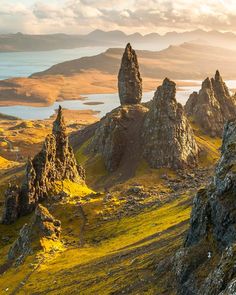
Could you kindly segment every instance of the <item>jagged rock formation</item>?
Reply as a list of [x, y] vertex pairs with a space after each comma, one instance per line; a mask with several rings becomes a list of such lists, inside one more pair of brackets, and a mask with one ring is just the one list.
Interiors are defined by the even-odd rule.
[[[177, 254], [178, 258], [178, 265], [182, 265], [178, 273], [178, 277], [180, 284], [180, 289], [179, 294], [207, 294], [211, 295], [222, 294], [235, 294], [236, 290], [236, 271], [235, 267], [236, 259], [236, 184], [236, 120], [231, 120], [225, 125], [223, 139], [221, 158], [216, 169], [214, 178], [211, 184], [198, 192], [194, 199], [193, 207], [190, 222], [190, 226], [183, 249]], [[198, 274], [203, 269], [208, 267], [204, 281], [203, 276]]]
[[[16, 264], [23, 262], [24, 258], [28, 255], [32, 253], [34, 247], [38, 247], [43, 249], [42, 239], [52, 240], [50, 241], [58, 242], [60, 238], [61, 228], [61, 222], [53, 217], [46, 208], [39, 204], [35, 209], [35, 213], [30, 224], [25, 224], [20, 230], [18, 239], [14, 242], [10, 249], [8, 253], [8, 260], [14, 260]], [[31, 244], [34, 243], [34, 246]]]
[[184, 109], [181, 104], [177, 103], [175, 95], [176, 95], [176, 84], [167, 78], [166, 78], [161, 86], [158, 87], [153, 99], [152, 104], [144, 122], [143, 133], [144, 157], [153, 168], [166, 167], [177, 169], [180, 168], [196, 166], [198, 155], [198, 147], [194, 137], [192, 129], [185, 115]]
[[59, 108], [57, 117], [53, 125], [53, 132], [46, 137], [42, 150], [31, 160], [29, 158], [27, 165], [25, 179], [20, 189], [12, 186], [6, 193], [5, 209], [2, 221], [3, 223], [8, 224], [14, 222], [18, 217], [29, 213], [33, 211], [38, 203], [48, 198], [53, 184], [56, 181], [61, 181], [67, 179], [76, 182], [84, 181], [84, 171], [82, 167], [77, 165], [72, 148], [69, 146], [68, 137], [66, 133], [66, 127], [63, 119], [61, 106]]
[[98, 153], [102, 155], [106, 167], [108, 171], [112, 172], [116, 170], [120, 165], [122, 161], [130, 164], [129, 168], [126, 169], [131, 169], [132, 164], [134, 164], [136, 156], [138, 157], [141, 153], [140, 151], [141, 145], [140, 143], [141, 131], [145, 115], [148, 110], [147, 108], [141, 105], [128, 105], [126, 106], [122, 106], [114, 110], [110, 113], [105, 116], [101, 121], [99, 126], [96, 131], [88, 148], [89, 151], [93, 153]]
[[137, 104], [141, 102], [142, 94], [142, 79], [139, 71], [139, 67], [136, 53], [135, 52], [132, 48], [130, 44], [128, 43], [125, 49], [125, 51], [122, 58], [121, 65], [118, 77], [118, 86], [119, 94], [121, 105], [128, 104]]
[[219, 72], [220, 71], [216, 71], [215, 78], [207, 79], [202, 83], [202, 87], [199, 93], [195, 92], [191, 94], [185, 106], [185, 110], [188, 116], [190, 116], [194, 122], [198, 124], [205, 133], [211, 136], [217, 136], [221, 137], [224, 125], [226, 121], [235, 118], [236, 114], [236, 101], [235, 96], [231, 96], [228, 89], [221, 76]]

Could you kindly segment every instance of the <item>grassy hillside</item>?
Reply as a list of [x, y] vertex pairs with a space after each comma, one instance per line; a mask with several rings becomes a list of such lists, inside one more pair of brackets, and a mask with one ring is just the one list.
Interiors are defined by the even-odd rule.
[[[81, 227], [82, 220], [78, 218], [79, 210], [70, 204], [59, 204], [54, 206], [53, 213], [56, 217], [62, 220], [63, 232], [62, 238], [66, 246], [64, 250], [58, 251], [46, 255], [42, 253], [36, 253], [28, 258], [22, 267], [8, 269], [0, 278], [0, 287], [4, 295], [6, 290], [12, 294], [17, 290], [17, 294], [79, 294], [119, 294], [131, 292], [135, 294], [159, 294], [169, 289], [163, 282], [164, 278], [160, 276], [158, 281], [156, 275], [156, 265], [167, 256], [171, 255], [182, 243], [182, 237], [187, 225], [190, 212], [190, 198], [186, 195], [180, 196], [178, 200], [173, 201], [162, 206], [155, 206], [148, 208], [137, 214], [120, 219], [105, 220], [101, 214], [104, 209], [103, 195], [95, 196], [88, 201], [84, 201], [83, 208], [86, 219], [85, 227]], [[7, 227], [7, 233], [14, 237], [16, 233], [15, 228], [19, 228], [25, 220], [21, 220], [12, 230]], [[6, 253], [8, 245], [1, 250], [2, 255]], [[1, 224], [1, 232], [6, 230]]]
[[[50, 252], [36, 251], [26, 259], [24, 263], [17, 267], [9, 267], [6, 256], [11, 244], [16, 238], [21, 227], [30, 220], [31, 216], [27, 216], [18, 220], [13, 226], [0, 225], [1, 238], [0, 243], [0, 294], [7, 294], [105, 294], [175, 294], [171, 273], [170, 260], [173, 254], [182, 244], [187, 229], [191, 210], [192, 198], [198, 188], [206, 183], [219, 154], [220, 140], [207, 137], [193, 124], [196, 139], [201, 147], [200, 166], [197, 171], [185, 171], [180, 173], [169, 169], [150, 169], [145, 161], [140, 162], [134, 176], [121, 183], [116, 178], [116, 174], [108, 174], [100, 155], [90, 155], [85, 151], [91, 139], [84, 142], [76, 151], [76, 159], [86, 167], [88, 187], [67, 181], [55, 185], [53, 194], [63, 191], [70, 197], [65, 201], [49, 202], [44, 204], [56, 218], [62, 221], [62, 237], [63, 247], [54, 245]], [[9, 180], [16, 177], [20, 183], [22, 176], [22, 169], [17, 172], [13, 169], [8, 172], [0, 181], [0, 209], [2, 209], [5, 188]]]

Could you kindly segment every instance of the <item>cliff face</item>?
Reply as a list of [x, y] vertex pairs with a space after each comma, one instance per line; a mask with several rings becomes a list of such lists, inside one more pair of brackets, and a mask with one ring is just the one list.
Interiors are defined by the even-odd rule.
[[197, 196], [195, 197], [190, 224], [190, 228], [185, 245], [190, 246], [196, 244], [210, 232], [215, 240], [219, 248], [224, 248], [236, 240], [236, 211], [235, 213], [236, 205], [236, 200], [233, 198], [236, 194], [236, 175], [235, 171], [236, 159], [236, 121], [229, 121], [225, 126], [224, 131], [221, 158], [216, 169], [214, 178], [210, 186], [198, 192]]
[[194, 167], [197, 163], [198, 151], [198, 147], [195, 141], [191, 127], [186, 116], [183, 108], [176, 100], [176, 84], [168, 79], [166, 78], [163, 82], [162, 86], [158, 87], [153, 99], [150, 110], [147, 114], [144, 124], [143, 131], [144, 157], [153, 168], [166, 167], [175, 168]]
[[118, 79], [118, 86], [119, 94], [121, 105], [126, 104], [137, 104], [141, 102], [142, 94], [142, 79], [139, 70], [139, 68], [137, 56], [135, 52], [132, 48], [130, 44], [128, 43], [122, 58], [121, 65], [119, 72]]
[[199, 93], [195, 92], [191, 94], [185, 106], [185, 110], [187, 115], [191, 117], [193, 121], [197, 123], [205, 133], [211, 136], [217, 136], [221, 137], [224, 125], [226, 121], [231, 119], [236, 116], [236, 102], [235, 97], [230, 95], [229, 91], [221, 76], [220, 75], [219, 71], [216, 71], [215, 78], [210, 79], [208, 78], [202, 83], [202, 87]]
[[76, 182], [83, 181], [84, 173], [82, 167], [77, 165], [72, 149], [69, 145], [66, 129], [62, 114], [62, 109], [59, 108], [58, 114], [53, 126], [53, 132], [46, 137], [42, 150], [31, 160], [29, 159], [27, 164], [26, 171], [25, 180], [20, 188], [13, 186], [9, 188], [6, 192], [5, 210], [3, 216], [3, 223], [9, 224], [15, 221], [19, 216], [27, 214], [33, 211], [38, 203], [48, 198], [52, 186], [55, 181], [61, 181], [67, 179]]
[[[190, 227], [184, 244], [184, 248], [179, 252], [177, 256], [181, 253], [182, 258], [178, 260], [182, 266], [182, 272], [179, 273], [180, 289], [179, 294], [235, 294], [236, 290], [235, 282], [236, 272], [234, 265], [236, 260], [235, 248], [236, 242], [236, 169], [236, 120], [231, 120], [225, 126], [223, 135], [222, 154], [216, 169], [214, 178], [209, 186], [199, 191], [195, 197], [190, 222]], [[199, 276], [199, 272], [208, 266], [208, 271], [205, 276]], [[193, 289], [195, 293], [191, 293]]]
[[89, 147], [89, 151], [101, 154], [105, 163], [105, 165], [108, 171], [112, 172], [118, 169], [118, 168], [125, 159], [130, 163], [135, 161], [134, 158], [140, 156], [141, 142], [140, 143], [141, 131], [142, 127], [144, 118], [148, 110], [147, 108], [141, 105], [129, 105], [125, 106], [122, 106], [114, 110], [110, 113], [105, 116], [101, 121], [94, 135], [91, 143]]

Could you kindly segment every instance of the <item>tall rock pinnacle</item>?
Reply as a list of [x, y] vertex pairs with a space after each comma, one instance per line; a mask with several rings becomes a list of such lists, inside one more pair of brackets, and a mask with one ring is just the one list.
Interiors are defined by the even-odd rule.
[[[49, 135], [46, 138], [41, 151], [32, 159], [28, 160], [24, 182], [20, 188], [14, 186], [9, 188], [6, 193], [5, 209], [3, 216], [3, 223], [10, 223], [14, 222], [16, 218], [31, 212], [34, 210], [38, 203], [48, 198], [53, 184], [56, 181], [70, 180], [76, 182], [83, 182], [84, 178], [84, 171], [81, 166], [78, 166], [72, 149], [69, 144], [68, 137], [66, 133], [66, 128], [63, 117], [61, 107], [59, 107], [57, 117], [53, 125], [53, 132]], [[14, 212], [11, 212], [13, 207]]]
[[166, 78], [161, 86], [158, 87], [153, 99], [152, 105], [145, 119], [143, 133], [144, 157], [153, 168], [165, 167], [177, 169], [187, 167], [191, 167], [197, 165], [198, 151], [198, 147], [194, 137], [192, 129], [181, 104], [177, 103], [175, 96], [176, 94], [176, 84], [172, 81]]
[[207, 78], [203, 81], [201, 91], [200, 89], [199, 93], [195, 92], [191, 94], [185, 106], [185, 110], [188, 116], [190, 116], [196, 124], [200, 126], [203, 131], [211, 136], [217, 136], [221, 137], [224, 125], [226, 121], [232, 119], [236, 117], [236, 101], [235, 97], [230, 95], [229, 91], [220, 74], [218, 70], [217, 70], [214, 78]]
[[126, 104], [137, 104], [141, 102], [142, 94], [142, 79], [139, 71], [139, 67], [136, 53], [135, 52], [132, 48], [130, 44], [128, 43], [125, 49], [125, 51], [122, 58], [121, 65], [118, 77], [118, 86], [119, 94], [121, 105]]

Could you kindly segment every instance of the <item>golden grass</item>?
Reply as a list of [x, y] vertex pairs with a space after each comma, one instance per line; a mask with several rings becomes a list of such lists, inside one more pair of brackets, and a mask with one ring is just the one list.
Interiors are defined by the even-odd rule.
[[13, 162], [15, 161], [10, 161], [0, 156], [0, 165], [1, 169], [5, 170], [6, 169], [12, 168], [12, 167], [17, 165], [19, 163]]
[[89, 139], [76, 151], [75, 156], [78, 163], [82, 165], [85, 169], [86, 173], [86, 182], [92, 187], [96, 187], [97, 183], [101, 183], [100, 185], [104, 183], [104, 180], [107, 175], [108, 177], [108, 173], [101, 155], [100, 154], [94, 155], [88, 154], [86, 150], [87, 148], [90, 143], [91, 139]]
[[217, 137], [211, 137], [203, 133], [198, 125], [190, 118], [192, 128], [193, 128], [195, 136], [195, 138], [198, 144], [201, 149], [201, 152], [200, 156], [199, 163], [201, 167], [208, 167], [215, 164], [218, 160], [220, 156], [220, 149], [222, 142], [221, 138]]

